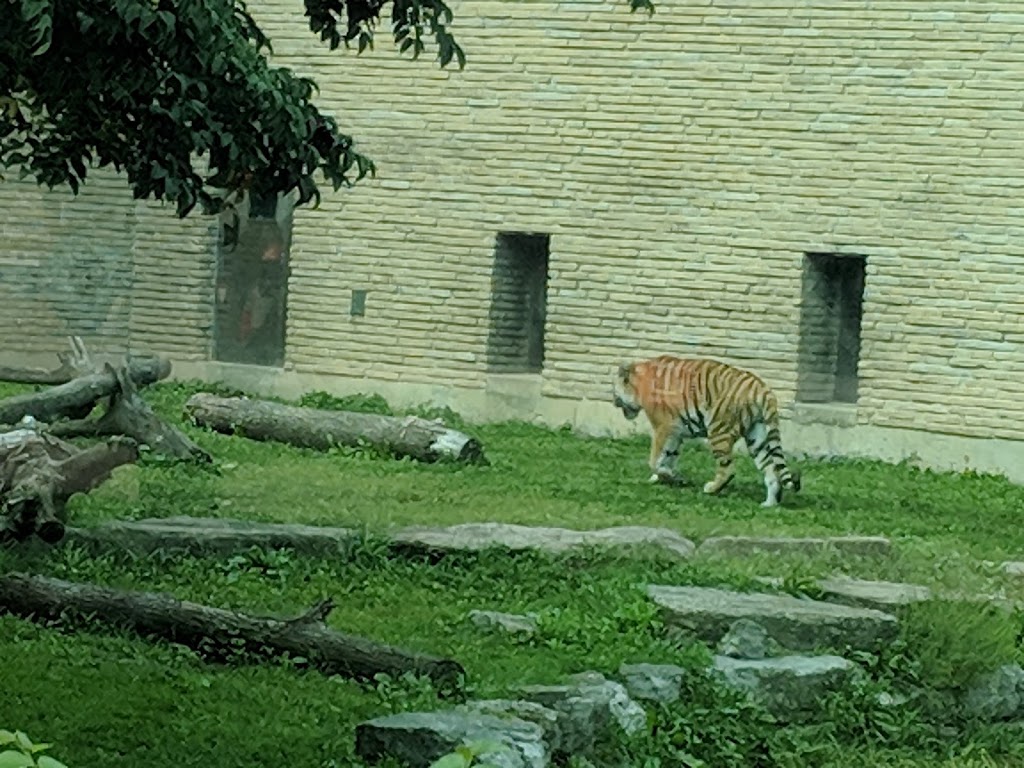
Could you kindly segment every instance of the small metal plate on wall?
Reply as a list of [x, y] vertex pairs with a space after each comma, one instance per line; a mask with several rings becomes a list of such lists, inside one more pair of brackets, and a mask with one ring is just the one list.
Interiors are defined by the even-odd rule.
[[367, 290], [363, 289], [353, 289], [351, 299], [350, 316], [355, 317], [360, 317], [365, 316], [365, 311], [367, 294]]

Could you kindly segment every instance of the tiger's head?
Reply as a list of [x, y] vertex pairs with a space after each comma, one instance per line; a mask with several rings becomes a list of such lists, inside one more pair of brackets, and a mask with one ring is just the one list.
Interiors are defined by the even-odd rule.
[[636, 419], [643, 408], [638, 401], [634, 384], [635, 364], [622, 364], [618, 366], [613, 385], [613, 404], [621, 410], [626, 419], [631, 421]]

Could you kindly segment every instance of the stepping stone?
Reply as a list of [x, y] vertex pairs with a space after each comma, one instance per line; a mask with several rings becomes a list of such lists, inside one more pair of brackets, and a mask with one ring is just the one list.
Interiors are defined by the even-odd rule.
[[590, 546], [614, 549], [631, 549], [638, 546], [654, 547], [678, 559], [686, 559], [692, 556], [695, 548], [692, 542], [671, 530], [660, 528], [626, 526], [587, 531], [496, 523], [470, 523], [443, 528], [413, 527], [400, 530], [391, 536], [393, 543], [423, 551], [480, 551], [497, 547], [515, 551], [529, 550], [552, 553], [561, 553], [577, 548]]
[[469, 619], [477, 628], [488, 631], [495, 631], [522, 637], [529, 637], [535, 634], [538, 628], [536, 615], [523, 615], [491, 611], [473, 610], [468, 615]]
[[[880, 610], [891, 610], [917, 603], [931, 600], [934, 596], [930, 588], [920, 585], [898, 582], [864, 580], [847, 577], [835, 577], [816, 580], [815, 584], [822, 593], [821, 600], [859, 607], [876, 608]], [[781, 578], [771, 577], [767, 578], [759, 577], [757, 581], [780, 589], [784, 582]]]
[[718, 536], [706, 539], [699, 545], [697, 552], [701, 555], [710, 554], [732, 556], [740, 556], [758, 553], [781, 554], [805, 554], [812, 555], [831, 550], [854, 556], [885, 556], [891, 552], [891, 541], [884, 537], [861, 536], [800, 538], [782, 537]]
[[466, 742], [475, 741], [497, 742], [506, 749], [486, 755], [486, 764], [498, 768], [549, 768], [550, 759], [542, 728], [534, 723], [515, 718], [507, 718], [468, 711], [445, 710], [433, 712], [407, 712], [376, 718], [359, 724], [356, 729], [356, 755], [368, 762], [379, 762], [388, 757], [411, 768], [428, 768], [432, 762]]
[[153, 518], [134, 521], [112, 521], [88, 528], [70, 528], [66, 530], [65, 541], [94, 546], [119, 547], [138, 555], [146, 555], [159, 550], [185, 552], [191, 554], [212, 553], [219, 554], [244, 552], [253, 547], [265, 549], [292, 549], [302, 555], [332, 557], [347, 554], [361, 536], [354, 529], [302, 525], [265, 523], [223, 518], [199, 518], [179, 516], [161, 519]]
[[1017, 577], [1024, 577], [1024, 562], [1018, 561], [1005, 561], [998, 566], [1006, 575]]
[[726, 656], [715, 656], [712, 668], [729, 687], [748, 692], [753, 700], [761, 704], [778, 718], [789, 721], [804, 721], [822, 713], [821, 702], [825, 695], [839, 689], [859, 669], [853, 662], [834, 655], [815, 656], [786, 656], [760, 660], [738, 659]]
[[690, 634], [710, 643], [718, 643], [736, 621], [747, 618], [765, 628], [770, 636], [788, 649], [811, 650], [820, 647], [841, 648], [847, 646], [860, 650], [870, 650], [896, 639], [898, 632], [898, 621], [894, 616], [874, 609], [858, 608], [821, 601], [757, 593], [740, 593], [720, 589], [696, 587], [649, 585], [646, 593], [662, 610], [662, 617], [668, 628]]
[[969, 714], [990, 721], [1008, 720], [1024, 717], [1024, 669], [1018, 664], [1006, 664], [987, 674], [982, 675], [972, 683], [963, 698], [963, 705]]
[[631, 698], [626, 687], [595, 672], [584, 672], [570, 677], [567, 685], [530, 685], [519, 688], [515, 693], [523, 699], [559, 712], [560, 749], [558, 757], [590, 754], [596, 745], [617, 728], [632, 736], [647, 727], [647, 717], [644, 709]]
[[676, 665], [643, 663], [627, 664], [623, 663], [617, 672], [632, 699], [668, 704], [679, 700], [683, 682], [687, 674], [687, 670]]

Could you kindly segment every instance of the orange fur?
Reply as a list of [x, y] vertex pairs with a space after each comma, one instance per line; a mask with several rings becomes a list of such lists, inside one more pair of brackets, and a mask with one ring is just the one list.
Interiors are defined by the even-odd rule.
[[736, 440], [744, 439], [757, 466], [763, 473], [768, 494], [763, 506], [773, 506], [780, 501], [782, 487], [800, 490], [800, 475], [788, 469], [781, 447], [777, 399], [765, 382], [753, 373], [712, 359], [663, 356], [620, 366], [616, 382], [615, 402], [628, 418], [635, 418], [641, 410], [646, 414], [653, 430], [649, 463], [653, 472], [651, 481], [668, 481], [675, 478], [674, 469], [681, 440], [687, 437], [705, 437], [717, 461], [716, 477], [703, 488], [708, 493], [717, 493], [731, 481], [734, 471], [732, 454]]

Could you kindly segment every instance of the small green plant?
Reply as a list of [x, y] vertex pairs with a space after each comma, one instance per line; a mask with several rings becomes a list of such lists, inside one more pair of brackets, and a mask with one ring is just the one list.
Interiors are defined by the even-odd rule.
[[41, 754], [52, 745], [44, 743], [35, 743], [22, 731], [10, 731], [0, 729], [0, 752], [0, 768], [68, 768], [65, 764], [50, 756]]
[[482, 741], [476, 741], [461, 745], [452, 752], [437, 759], [431, 764], [429, 768], [469, 768], [474, 765], [481, 765], [476, 758], [504, 750], [504, 746], [496, 742]]

